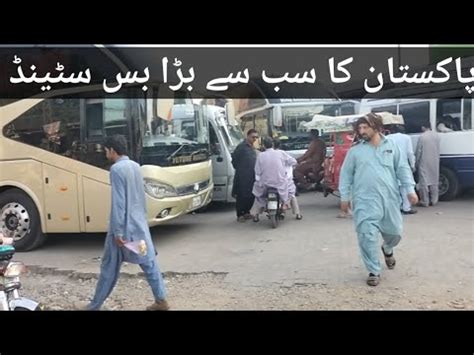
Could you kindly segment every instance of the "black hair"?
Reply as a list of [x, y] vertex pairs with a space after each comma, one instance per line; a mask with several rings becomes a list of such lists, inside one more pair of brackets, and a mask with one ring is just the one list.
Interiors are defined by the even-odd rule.
[[251, 134], [257, 133], [256, 129], [252, 128], [248, 130], [247, 135], [248, 136]]
[[280, 148], [281, 142], [279, 138], [275, 138], [274, 137], [273, 142], [274, 149], [278, 149]]
[[273, 141], [271, 137], [264, 137], [263, 140], [263, 146], [267, 149], [272, 148], [273, 146]]
[[127, 143], [126, 139], [123, 135], [119, 135], [117, 134], [106, 138], [104, 142], [104, 146], [110, 149], [111, 148], [119, 155], [126, 155], [127, 153]]
[[366, 124], [370, 127], [376, 131], [381, 132], [382, 132], [383, 128], [383, 120], [381, 116], [377, 114], [373, 113], [368, 113], [368, 114], [364, 116], [359, 118], [356, 122], [355, 126], [358, 131], [358, 129], [360, 124]]
[[406, 132], [405, 126], [403, 125], [398, 124], [397, 126], [396, 124], [396, 131], [399, 133], [405, 134]]
[[310, 134], [311, 132], [311, 136], [315, 137], [319, 137], [319, 130], [317, 129], [311, 129]]

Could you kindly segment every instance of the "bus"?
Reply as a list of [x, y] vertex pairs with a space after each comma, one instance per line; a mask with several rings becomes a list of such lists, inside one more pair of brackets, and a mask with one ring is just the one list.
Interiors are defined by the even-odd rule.
[[[212, 178], [214, 185], [213, 197], [212, 201], [219, 202], [235, 202], [232, 192], [233, 183], [235, 172], [232, 163], [232, 153], [237, 146], [244, 138], [239, 126], [233, 115], [233, 108], [229, 109], [229, 102], [224, 107], [213, 104], [206, 103], [203, 106], [204, 119], [209, 123], [209, 132], [210, 150], [212, 165]], [[193, 111], [186, 110], [186, 105], [174, 105], [173, 110], [173, 114], [175, 122], [180, 122], [181, 130], [187, 130], [191, 132], [194, 128], [195, 121]], [[211, 101], [209, 100], [203, 100], [202, 102]]]
[[[463, 189], [474, 188], [474, 132], [473, 128], [474, 122], [473, 100], [469, 98], [453, 99], [448, 92], [439, 94], [438, 98], [422, 98], [423, 92], [410, 92], [410, 98], [403, 97], [407, 90], [394, 89], [384, 93], [384, 97], [395, 97], [386, 99], [362, 99], [360, 107], [360, 113], [377, 112], [387, 111], [404, 117], [406, 133], [411, 136], [415, 152], [418, 139], [422, 132], [421, 125], [430, 126], [433, 131], [437, 131], [441, 139], [440, 160], [439, 195], [440, 200], [453, 200]], [[448, 132], [440, 132], [440, 126], [441, 122], [451, 127]], [[453, 92], [452, 97], [459, 93]]]
[[204, 106], [186, 103], [193, 125], [192, 131], [174, 121], [171, 106], [185, 102], [134, 95], [108, 98], [77, 98], [52, 94], [46, 98], [33, 98], [21, 99], [14, 102], [3, 102], [0, 108], [0, 231], [14, 237], [18, 250], [27, 251], [39, 247], [49, 233], [73, 233], [106, 232], [108, 224], [110, 208], [109, 162], [105, 158], [103, 143], [105, 137], [115, 134], [122, 134], [127, 138], [130, 158], [140, 163], [144, 179], [149, 225], [154, 226], [206, 206], [212, 199], [213, 186], [209, 144], [208, 122], [204, 118]]
[[235, 202], [235, 198], [232, 196], [232, 192], [235, 170], [232, 164], [232, 154], [239, 143], [244, 140], [244, 136], [238, 124], [233, 115], [233, 109], [229, 109], [229, 104], [226, 104], [225, 108], [212, 105], [205, 106], [208, 114], [210, 137], [213, 171], [214, 190], [213, 201], [224, 202]]
[[[241, 112], [236, 115], [237, 120], [240, 121], [241, 128], [244, 133], [251, 128], [256, 129], [261, 137], [269, 136], [272, 137], [279, 137], [281, 140], [281, 148], [296, 158], [304, 154], [310, 143], [310, 137], [306, 128], [306, 124], [310, 122], [316, 114], [332, 116], [348, 115], [356, 113], [358, 109], [358, 101], [342, 101], [335, 99], [276, 99], [274, 100], [269, 100], [267, 104], [261, 107]], [[323, 136], [327, 141], [329, 137]]]

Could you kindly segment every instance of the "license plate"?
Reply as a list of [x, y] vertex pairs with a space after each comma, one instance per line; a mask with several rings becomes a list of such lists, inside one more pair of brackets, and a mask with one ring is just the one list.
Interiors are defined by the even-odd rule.
[[275, 201], [269, 201], [267, 207], [267, 209], [274, 210], [278, 209], [277, 208], [277, 202]]
[[192, 208], [193, 208], [197, 207], [201, 205], [201, 196], [195, 196], [197, 197], [193, 197], [192, 202]]

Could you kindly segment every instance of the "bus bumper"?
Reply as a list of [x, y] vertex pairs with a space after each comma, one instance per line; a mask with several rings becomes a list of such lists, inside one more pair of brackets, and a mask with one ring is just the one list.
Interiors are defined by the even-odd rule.
[[148, 221], [149, 226], [155, 226], [203, 207], [211, 202], [213, 193], [214, 185], [211, 183], [207, 188], [195, 194], [190, 194], [185, 196], [181, 196], [169, 198], [157, 199], [147, 195]]

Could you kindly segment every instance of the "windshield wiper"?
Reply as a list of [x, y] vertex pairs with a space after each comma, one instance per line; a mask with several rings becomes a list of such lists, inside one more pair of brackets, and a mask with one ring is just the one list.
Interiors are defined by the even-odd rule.
[[171, 161], [183, 148], [187, 145], [181, 145], [180, 147], [171, 154], [169, 156], [167, 159], [169, 161]]
[[198, 149], [190, 153], [192, 154], [189, 155], [193, 156], [197, 154], [201, 154], [204, 153], [208, 156], [210, 155], [209, 152], [209, 150], [205, 148], [202, 148]]

